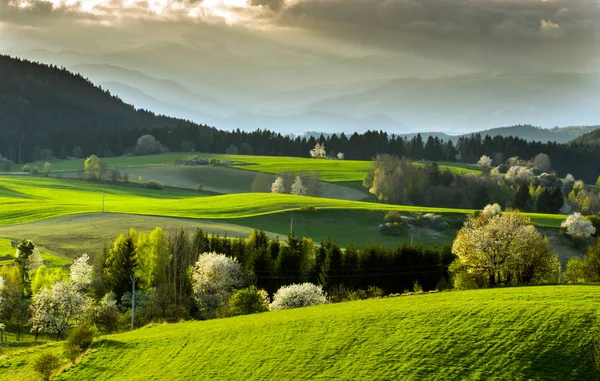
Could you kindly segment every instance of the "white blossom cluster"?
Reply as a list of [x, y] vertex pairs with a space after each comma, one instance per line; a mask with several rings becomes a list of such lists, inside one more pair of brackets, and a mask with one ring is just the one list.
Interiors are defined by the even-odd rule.
[[584, 218], [582, 214], [576, 212], [567, 218], [561, 225], [562, 228], [566, 229], [566, 234], [575, 237], [588, 238], [596, 232], [596, 230], [592, 223]]
[[284, 181], [282, 177], [278, 177], [274, 183], [272, 184], [271, 189], [272, 193], [283, 194], [285, 193]]
[[92, 281], [93, 271], [93, 266], [89, 264], [89, 257], [87, 254], [83, 254], [82, 256], [74, 261], [70, 269], [71, 282], [76, 290], [83, 290], [89, 286]]
[[505, 177], [508, 181], [513, 182], [517, 182], [530, 183], [534, 176], [533, 169], [517, 165], [510, 167]]
[[493, 159], [488, 156], [484, 155], [483, 155], [477, 163], [477, 164], [481, 169], [485, 170], [490, 169], [492, 165]]
[[83, 319], [90, 307], [90, 302], [84, 295], [76, 290], [70, 283], [64, 282], [57, 282], [50, 288], [43, 288], [36, 294], [33, 297], [31, 308], [31, 317], [30, 322], [32, 331], [62, 333]]
[[501, 208], [499, 204], [495, 203], [496, 204], [489, 204], [486, 206], [484, 208], [482, 212], [484, 214], [490, 216], [488, 217], [492, 217], [501, 213]]
[[320, 143], [316, 143], [315, 147], [311, 150], [310, 149], [310, 154], [312, 158], [326, 158], [326, 154], [325, 145]]
[[302, 179], [298, 176], [297, 176], [291, 188], [291, 193], [294, 195], [306, 195], [307, 191], [306, 187], [303, 184]]
[[273, 301], [269, 307], [273, 310], [283, 310], [324, 304], [327, 302], [327, 298], [321, 286], [310, 283], [304, 283], [302, 284], [294, 284], [282, 287], [274, 294]]
[[228, 300], [233, 290], [241, 288], [247, 285], [248, 281], [246, 274], [236, 259], [229, 258], [223, 254], [212, 253], [202, 253], [195, 265], [192, 276], [193, 290], [197, 301], [201, 309], [208, 313], [213, 313], [224, 303]]

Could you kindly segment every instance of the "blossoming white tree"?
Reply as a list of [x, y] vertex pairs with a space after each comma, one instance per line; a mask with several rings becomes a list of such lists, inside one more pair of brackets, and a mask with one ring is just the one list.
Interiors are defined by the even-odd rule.
[[83, 254], [81, 257], [75, 260], [70, 269], [71, 282], [76, 290], [80, 291], [85, 289], [91, 284], [92, 280], [93, 270], [93, 266], [89, 264], [89, 257], [87, 254]]
[[340, 160], [344, 160], [345, 158], [345, 157], [344, 153], [340, 152], [337, 155], [337, 159]]
[[274, 183], [272, 184], [271, 189], [272, 193], [276, 193], [281, 194], [285, 193], [285, 190], [284, 181], [282, 177], [278, 177]]
[[588, 238], [596, 232], [596, 230], [592, 223], [584, 218], [582, 214], [576, 212], [567, 218], [561, 225], [562, 229], [566, 229], [566, 234], [567, 234], [573, 237]]
[[483, 154], [477, 163], [478, 166], [483, 170], [488, 170], [490, 169], [492, 165], [493, 159], [488, 156], [484, 155]]
[[209, 317], [214, 317], [219, 307], [223, 306], [228, 300], [232, 292], [236, 289], [242, 288], [248, 285], [248, 278], [238, 261], [234, 258], [230, 258], [222, 254], [212, 253], [204, 253], [200, 255], [194, 267], [192, 275], [192, 284], [195, 298], [202, 311]]
[[315, 146], [311, 151], [310, 149], [310, 154], [312, 158], [326, 158], [326, 152], [324, 143], [322, 144], [318, 142], [317, 142]]
[[295, 195], [306, 195], [307, 191], [306, 187], [303, 184], [302, 179], [298, 176], [297, 176], [291, 188], [291, 193]]
[[483, 209], [482, 213], [487, 215], [490, 217], [492, 217], [501, 213], [501, 208], [499, 204], [495, 203], [496, 204], [489, 204]]
[[32, 332], [45, 332], [56, 333], [59, 339], [61, 334], [72, 326], [79, 324], [87, 312], [90, 304], [88, 299], [68, 282], [57, 282], [51, 289], [45, 288], [41, 289], [33, 298], [31, 306], [31, 317], [30, 322]]
[[290, 309], [323, 304], [327, 303], [327, 297], [321, 286], [310, 283], [304, 283], [302, 284], [294, 284], [282, 287], [277, 291], [273, 297], [273, 301], [270, 306], [272, 310], [279, 310]]
[[505, 177], [507, 181], [514, 183], [524, 183], [526, 184], [532, 181], [534, 175], [532, 169], [521, 166], [511, 166], [507, 173]]

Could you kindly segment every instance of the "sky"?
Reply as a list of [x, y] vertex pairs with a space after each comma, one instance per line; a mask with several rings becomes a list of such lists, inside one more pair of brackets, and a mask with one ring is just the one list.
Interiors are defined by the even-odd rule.
[[[0, 0], [0, 49], [2, 53], [63, 66], [83, 74], [137, 106], [230, 128], [282, 127], [311, 129], [367, 128], [384, 125], [399, 129], [472, 129], [508, 123], [529, 123], [549, 127], [558, 124], [600, 123], [589, 99], [596, 99], [600, 91], [596, 85], [600, 66], [600, 0]], [[428, 119], [427, 101], [439, 95], [436, 118]], [[148, 82], [121, 70], [125, 69], [174, 83]], [[440, 80], [432, 87], [427, 83], [398, 83], [394, 80], [409, 79]], [[212, 99], [188, 101], [187, 90]], [[421, 98], [413, 104], [413, 95], [402, 93], [412, 85]], [[573, 78], [572, 73], [596, 76]], [[477, 110], [470, 109], [473, 99], [477, 99]], [[459, 78], [448, 85], [443, 78]], [[562, 89], [566, 89], [563, 99], [557, 98]], [[487, 96], [494, 105], [483, 104]], [[508, 78], [493, 80], [500, 73]], [[561, 104], [575, 111], [560, 110]], [[478, 72], [484, 77], [468, 77]], [[547, 72], [559, 74], [538, 77]], [[462, 93], [460, 100], [452, 94]], [[88, 66], [107, 64], [111, 67]]]
[[447, 72], [478, 70], [538, 70], [591, 71], [599, 66], [600, 26], [600, 0], [194, 0], [48, 0], [0, 0], [0, 47], [7, 52], [42, 47], [57, 49], [91, 49], [97, 51], [109, 51], [163, 41], [202, 43], [216, 41], [265, 49], [281, 50], [285, 47], [308, 50], [315, 55], [338, 54], [342, 56], [407, 56], [414, 60], [434, 60], [448, 67]]

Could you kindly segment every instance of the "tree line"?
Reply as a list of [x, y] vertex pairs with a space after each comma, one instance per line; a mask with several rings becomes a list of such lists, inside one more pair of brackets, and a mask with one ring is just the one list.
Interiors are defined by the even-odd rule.
[[600, 166], [600, 146], [581, 147], [580, 145], [536, 142], [530, 142], [517, 137], [487, 136], [476, 134], [459, 138], [457, 144], [430, 136], [426, 141], [419, 134], [409, 139], [379, 131], [368, 131], [362, 134], [356, 133], [349, 135], [343, 133], [317, 137], [295, 137], [261, 129], [251, 132], [240, 131], [221, 131], [201, 125], [183, 123], [151, 128], [110, 130], [70, 130], [37, 132], [23, 136], [11, 131], [0, 132], [0, 152], [9, 159], [19, 161], [19, 147], [22, 147], [21, 162], [43, 160], [40, 156], [41, 150], [50, 150], [57, 158], [86, 157], [94, 154], [100, 157], [118, 156], [134, 152], [137, 140], [144, 135], [153, 135], [167, 150], [181, 152], [232, 153], [277, 156], [309, 157], [317, 143], [324, 145], [328, 156], [335, 157], [342, 152], [346, 160], [370, 160], [379, 154], [389, 154], [414, 160], [474, 163], [484, 154], [499, 164], [515, 156], [528, 160], [543, 152], [552, 158], [554, 170], [561, 176], [571, 173], [587, 182], [595, 182], [598, 174], [596, 169]]

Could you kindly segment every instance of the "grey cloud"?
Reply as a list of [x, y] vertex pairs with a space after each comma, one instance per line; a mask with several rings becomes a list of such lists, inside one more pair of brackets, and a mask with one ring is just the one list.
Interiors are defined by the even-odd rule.
[[249, 0], [249, 4], [253, 6], [264, 6], [268, 8], [273, 11], [280, 11], [283, 7], [285, 3], [285, 0]]

